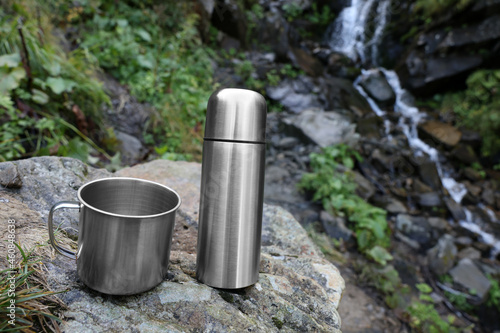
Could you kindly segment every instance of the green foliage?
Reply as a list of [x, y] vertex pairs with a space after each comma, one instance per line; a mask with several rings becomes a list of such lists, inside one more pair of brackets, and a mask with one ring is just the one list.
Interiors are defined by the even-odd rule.
[[[314, 192], [313, 200], [322, 202], [325, 209], [333, 214], [347, 217], [356, 234], [358, 249], [379, 263], [384, 263], [391, 258], [387, 252], [375, 247], [387, 248], [390, 244], [389, 229], [387, 223], [385, 210], [374, 207], [355, 194], [356, 186], [353, 180], [353, 176], [350, 170], [354, 165], [354, 159], [360, 159], [359, 154], [345, 144], [325, 148], [321, 154], [314, 153], [310, 155], [312, 173], [304, 174], [299, 184], [300, 189], [310, 190]], [[339, 169], [340, 162], [347, 169], [343, 172]]]
[[284, 12], [286, 19], [290, 22], [300, 17], [303, 11], [303, 10], [299, 4], [295, 2], [286, 2], [288, 3], [284, 4], [282, 8]]
[[414, 7], [414, 11], [422, 14], [424, 18], [429, 18], [443, 13], [448, 10], [453, 9], [461, 11], [474, 1], [470, 0], [416, 0]]
[[[213, 52], [202, 44], [197, 29], [198, 16], [189, 9], [190, 2], [167, 2], [161, 5], [145, 6], [139, 3], [135, 5], [122, 2], [108, 1], [101, 1], [90, 20], [85, 21], [85, 28], [87, 32], [83, 37], [82, 50], [94, 54], [102, 68], [109, 72], [121, 82], [129, 87], [133, 95], [143, 102], [147, 101], [156, 107], [158, 113], [151, 124], [158, 145], [168, 145], [171, 152], [193, 154], [197, 159], [201, 154], [202, 129], [204, 124], [206, 104], [210, 95], [215, 88], [212, 82], [212, 65], [210, 60]], [[89, 9], [88, 3], [85, 8]]]
[[470, 313], [474, 311], [474, 306], [470, 304], [467, 300], [467, 296], [465, 294], [459, 293], [452, 293], [447, 291], [443, 291], [447, 299], [458, 309], [465, 312]]
[[489, 275], [487, 276], [491, 284], [491, 288], [489, 292], [488, 297], [486, 304], [486, 305], [490, 307], [495, 307], [500, 313], [500, 287], [498, 279], [495, 279], [493, 276]]
[[[95, 144], [89, 137], [103, 137], [103, 132], [98, 128], [87, 133], [86, 117], [92, 117], [98, 125], [100, 122], [100, 106], [109, 101], [100, 84], [92, 76], [95, 70], [91, 57], [78, 52], [70, 53], [68, 57], [51, 38], [51, 25], [49, 20], [51, 15], [47, 6], [38, 2], [26, 0], [13, 2], [7, 0], [0, 11], [0, 34], [3, 38], [0, 42], [0, 125], [0, 162], [29, 156], [50, 154], [67, 155], [76, 149], [80, 151], [78, 157], [86, 161], [88, 157], [88, 152]], [[76, 122], [79, 115], [81, 123], [76, 127], [67, 125]]]
[[500, 108], [500, 70], [478, 70], [470, 75], [467, 80], [467, 90], [461, 92], [448, 94], [444, 97], [441, 108], [442, 112], [451, 110], [456, 114], [457, 120], [457, 125], [462, 126], [478, 131], [483, 137], [482, 153], [486, 156], [494, 154], [500, 151], [500, 137], [498, 134], [500, 131], [500, 115], [498, 111]]

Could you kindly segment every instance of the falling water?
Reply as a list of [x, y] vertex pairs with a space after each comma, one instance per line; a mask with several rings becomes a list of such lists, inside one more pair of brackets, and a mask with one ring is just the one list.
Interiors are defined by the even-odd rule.
[[[398, 125], [404, 133], [407, 138], [409, 145], [413, 150], [416, 156], [428, 155], [435, 164], [443, 185], [447, 190], [450, 196], [455, 202], [460, 203], [467, 192], [465, 185], [458, 182], [450, 176], [453, 170], [444, 167], [440, 160], [439, 151], [430, 146], [419, 138], [417, 128], [418, 124], [426, 117], [426, 113], [420, 112], [418, 108], [408, 103], [405, 97], [408, 92], [402, 88], [398, 76], [394, 71], [383, 68], [362, 70], [362, 74], [354, 81], [353, 85], [367, 101], [377, 115], [381, 117], [385, 116], [387, 112], [381, 109], [373, 99], [369, 97], [359, 83], [363, 77], [369, 75], [378, 70], [382, 71], [396, 96], [394, 111], [400, 114]], [[389, 17], [390, 0], [382, 0], [378, 2], [377, 15], [374, 21], [376, 27], [371, 39], [365, 44], [367, 34], [365, 30], [368, 25], [369, 12], [375, 5], [375, 0], [352, 0], [351, 6], [344, 9], [334, 23], [330, 39], [330, 46], [333, 50], [343, 53], [355, 61], [359, 58], [362, 63], [366, 63], [366, 50], [370, 47], [372, 63], [376, 63], [378, 55], [378, 46]], [[462, 227], [475, 233], [486, 243], [492, 246], [491, 256], [495, 256], [500, 253], [500, 240], [482, 230], [474, 220], [473, 214], [465, 208], [466, 219], [458, 222]], [[390, 121], [385, 118], [384, 123], [386, 135], [390, 130]], [[493, 211], [483, 208], [490, 217], [494, 216]], [[496, 221], [496, 218], [491, 220]]]
[[[336, 51], [345, 54], [354, 60], [360, 59], [362, 63], [366, 63], [367, 59], [366, 50], [368, 46], [371, 51], [370, 57], [374, 63], [378, 53], [378, 45], [383, 33], [384, 28], [387, 22], [389, 15], [390, 0], [383, 0], [378, 2], [374, 0], [352, 0], [351, 6], [343, 9], [335, 21], [330, 29], [329, 43], [331, 48]], [[376, 10], [377, 14], [373, 21], [375, 29], [369, 41], [365, 42], [368, 35], [366, 29], [370, 15], [375, 5], [378, 5]]]

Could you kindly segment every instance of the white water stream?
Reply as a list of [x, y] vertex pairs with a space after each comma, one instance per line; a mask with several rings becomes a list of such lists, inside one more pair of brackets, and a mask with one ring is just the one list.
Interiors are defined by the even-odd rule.
[[[390, 0], [352, 0], [350, 7], [345, 7], [332, 25], [329, 43], [332, 50], [343, 53], [355, 61], [359, 58], [363, 64], [367, 62], [366, 54], [368, 47], [371, 52], [370, 57], [374, 65], [378, 56], [378, 46], [389, 17]], [[385, 76], [396, 96], [394, 111], [400, 114], [398, 125], [406, 136], [409, 144], [416, 156], [428, 155], [435, 164], [443, 185], [447, 190], [450, 196], [455, 202], [460, 203], [467, 192], [465, 185], [458, 182], [450, 176], [453, 170], [445, 168], [440, 161], [444, 159], [435, 148], [431, 147], [419, 138], [417, 128], [418, 124], [426, 117], [426, 113], [420, 112], [418, 108], [408, 103], [405, 95], [409, 93], [402, 88], [398, 76], [394, 71], [379, 67], [375, 69], [363, 69], [361, 74], [354, 82], [354, 86], [367, 101], [377, 115], [384, 118], [388, 112], [381, 109], [377, 104], [364, 90], [359, 84], [363, 77], [370, 75], [374, 72], [380, 70]], [[500, 251], [500, 240], [482, 230], [476, 222], [472, 213], [464, 207], [466, 219], [458, 222], [462, 227], [476, 234], [486, 243], [492, 246], [491, 256], [496, 256]], [[365, 42], [367, 34], [365, 30], [369, 26], [374, 26], [375, 30], [370, 40]], [[478, 206], [489, 215], [492, 221], [496, 221], [495, 214], [485, 206]], [[369, 24], [370, 11], [377, 6], [377, 14], [374, 20], [373, 24]], [[389, 139], [390, 123], [389, 119], [384, 119], [385, 131]]]

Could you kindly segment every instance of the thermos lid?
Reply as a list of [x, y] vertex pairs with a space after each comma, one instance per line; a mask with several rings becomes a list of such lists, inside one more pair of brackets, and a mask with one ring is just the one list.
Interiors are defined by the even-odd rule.
[[205, 130], [205, 139], [229, 141], [256, 142], [265, 143], [265, 132], [267, 112], [267, 107], [265, 99], [261, 94], [253, 91], [244, 89], [227, 88], [216, 91], [212, 94], [208, 102]]

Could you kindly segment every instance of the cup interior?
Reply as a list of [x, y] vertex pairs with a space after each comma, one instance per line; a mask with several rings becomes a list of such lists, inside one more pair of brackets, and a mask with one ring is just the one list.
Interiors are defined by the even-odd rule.
[[149, 181], [131, 178], [105, 178], [86, 184], [80, 188], [78, 196], [82, 204], [103, 212], [116, 215], [125, 216], [142, 217], [167, 213], [177, 208], [180, 203], [180, 197], [176, 192], [163, 185]]

